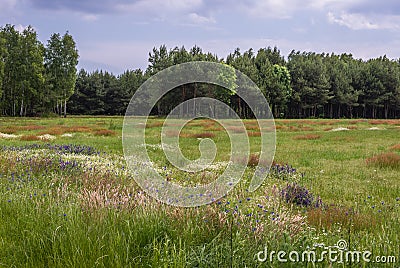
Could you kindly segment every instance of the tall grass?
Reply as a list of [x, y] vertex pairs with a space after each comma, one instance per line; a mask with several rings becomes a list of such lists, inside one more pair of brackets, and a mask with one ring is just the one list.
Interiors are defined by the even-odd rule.
[[[255, 255], [266, 247], [271, 250], [300, 251], [317, 243], [333, 247], [339, 239], [345, 239], [352, 249], [372, 251], [374, 255], [400, 255], [400, 188], [397, 166], [388, 168], [387, 164], [399, 156], [395, 147], [398, 141], [397, 121], [374, 122], [387, 128], [372, 133], [366, 129], [370, 123], [363, 120], [278, 120], [276, 159], [282, 164], [273, 164], [272, 171], [259, 189], [251, 194], [246, 190], [257, 162], [260, 140], [255, 134], [251, 139], [251, 155], [244, 177], [228, 195], [210, 205], [194, 208], [179, 208], [163, 205], [147, 195], [136, 185], [123, 160], [119, 127], [108, 127], [115, 135], [96, 137], [94, 133], [107, 127], [108, 119], [120, 127], [123, 118], [69, 118], [65, 119], [44, 119], [33, 123], [23, 119], [5, 119], [1, 129], [10, 128], [22, 137], [15, 139], [0, 140], [0, 264], [7, 267], [252, 267], [337, 267], [347, 266], [349, 264], [332, 264], [326, 261], [314, 264], [301, 263], [257, 262]], [[155, 149], [149, 154], [158, 168], [163, 169], [162, 175], [177, 183], [207, 183], [223, 171], [224, 156], [230, 154], [229, 139], [224, 131], [210, 130], [220, 126], [207, 120], [200, 120], [187, 128], [191, 138], [211, 132], [219, 150], [216, 165], [197, 176], [184, 174], [164, 162], [162, 149]], [[288, 184], [294, 183], [311, 191], [314, 197], [320, 196], [324, 206], [302, 206], [281, 197]], [[25, 136], [37, 136], [51, 129], [77, 133], [67, 141], [56, 133], [57, 138], [47, 143], [29, 139], [21, 140]], [[148, 143], [159, 145], [162, 120], [155, 119], [148, 122]], [[296, 136], [319, 135], [327, 126], [344, 127], [350, 124], [358, 128], [350, 131], [336, 132], [324, 132], [317, 141], [297, 140]], [[197, 155], [198, 139], [181, 137], [183, 149], [190, 159]], [[256, 123], [245, 122], [246, 127], [257, 133]], [[375, 267], [375, 263], [361, 263], [354, 266]], [[387, 266], [396, 267], [400, 265], [400, 258], [396, 263]], [[310, 131], [306, 135], [299, 131]]]

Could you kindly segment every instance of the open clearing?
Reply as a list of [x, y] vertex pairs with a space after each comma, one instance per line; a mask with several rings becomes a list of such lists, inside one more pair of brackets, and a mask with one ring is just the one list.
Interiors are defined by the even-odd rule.
[[[66, 119], [0, 118], [0, 262], [1, 266], [56, 267], [80, 267], [85, 266], [118, 267], [238, 267], [289, 266], [298, 267], [299, 263], [259, 262], [255, 255], [266, 247], [270, 250], [302, 251], [315, 245], [335, 246], [339, 240], [344, 239], [351, 250], [372, 251], [372, 259], [378, 256], [396, 256], [396, 261], [387, 266], [399, 267], [400, 260], [400, 120], [276, 120], [277, 140], [275, 159], [270, 175], [259, 189], [252, 193], [246, 192], [260, 149], [260, 133], [255, 120], [244, 120], [251, 144], [251, 156], [244, 177], [231, 193], [210, 205], [196, 208], [180, 208], [164, 205], [147, 196], [136, 184], [125, 164], [121, 140], [123, 117], [71, 117]], [[171, 166], [163, 153], [160, 141], [163, 119], [149, 119], [146, 128], [147, 150], [158, 170], [167, 180], [185, 185], [202, 184], [214, 180], [223, 170], [229, 160], [230, 146], [228, 136], [220, 126], [212, 121], [199, 119], [190, 122], [180, 134], [180, 144], [184, 155], [191, 159], [199, 157], [198, 144], [202, 138], [214, 139], [218, 149], [215, 162], [210, 168], [198, 174], [187, 174]], [[329, 262], [325, 260], [315, 264], [322, 267], [328, 266]], [[360, 262], [367, 267], [376, 267], [372, 262]]]

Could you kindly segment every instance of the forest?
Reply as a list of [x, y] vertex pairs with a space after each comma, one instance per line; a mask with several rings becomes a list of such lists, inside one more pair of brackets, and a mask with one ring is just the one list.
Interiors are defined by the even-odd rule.
[[[238, 48], [224, 58], [210, 52], [204, 52], [198, 45], [188, 49], [182, 47], [168, 48], [164, 45], [153, 48], [148, 57], [148, 65], [146, 69], [130, 69], [121, 74], [116, 75], [105, 70], [87, 71], [83, 69], [77, 70], [79, 54], [74, 39], [68, 32], [63, 35], [56, 33], [51, 36], [45, 45], [40, 42], [34, 29], [29, 26], [21, 32], [16, 30], [14, 25], [6, 25], [0, 28], [0, 115], [9, 116], [90, 115], [123, 115], [131, 98], [140, 85], [157, 72], [174, 65], [192, 61], [209, 61], [227, 64], [242, 72], [255, 82], [267, 99], [276, 118], [400, 118], [400, 59], [390, 59], [385, 56], [369, 59], [357, 59], [347, 53], [340, 54], [292, 51], [286, 58], [277, 47], [267, 47], [256, 50], [250, 49], [243, 52]], [[152, 115], [165, 116], [179, 103], [191, 98], [205, 96], [219, 99], [230, 106], [243, 118], [252, 116], [245, 103], [235, 94], [216, 94], [223, 89], [200, 84], [187, 84], [175, 89], [162, 97]]]

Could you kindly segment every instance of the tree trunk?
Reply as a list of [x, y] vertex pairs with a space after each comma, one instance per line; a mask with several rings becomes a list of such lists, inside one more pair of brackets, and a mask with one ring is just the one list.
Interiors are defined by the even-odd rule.
[[22, 98], [21, 102], [20, 113], [20, 117], [24, 116], [23, 115], [23, 108], [24, 102]]
[[384, 108], [385, 119], [389, 118], [388, 117], [389, 107], [389, 105], [385, 103]]
[[65, 98], [64, 103], [64, 118], [68, 117], [67, 116], [67, 101]]

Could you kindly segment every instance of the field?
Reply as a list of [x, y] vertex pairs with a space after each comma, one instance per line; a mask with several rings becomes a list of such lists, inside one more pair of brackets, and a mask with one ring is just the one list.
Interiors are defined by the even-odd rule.
[[[260, 134], [254, 120], [244, 120], [251, 143], [251, 155], [243, 178], [231, 193], [209, 205], [191, 208], [180, 208], [163, 204], [150, 197], [137, 186], [124, 161], [122, 143], [123, 117], [70, 117], [65, 119], [11, 118], [0, 118], [0, 266], [9, 267], [312, 267], [348, 267], [400, 267], [400, 120], [276, 120], [277, 142], [274, 164], [268, 177], [257, 191], [251, 193], [246, 190], [258, 159]], [[229, 158], [230, 149], [228, 136], [219, 125], [209, 120], [199, 119], [190, 122], [180, 134], [180, 144], [184, 155], [191, 159], [199, 157], [198, 144], [203, 137], [215, 140], [218, 150], [215, 162], [206, 171], [188, 175], [169, 164], [160, 148], [160, 136], [163, 120], [151, 118], [146, 125], [146, 140], [148, 153], [165, 180], [183, 184], [202, 184], [213, 180], [221, 173]], [[314, 263], [301, 261], [301, 252], [312, 249], [319, 254], [326, 247], [338, 246], [338, 241], [344, 242], [348, 251], [370, 251], [369, 262], [363, 260], [331, 261], [326, 257]], [[287, 262], [279, 262], [276, 252], [270, 259], [270, 251], [285, 251]], [[300, 263], [292, 261], [297, 255], [288, 256], [292, 250], [300, 253]]]

